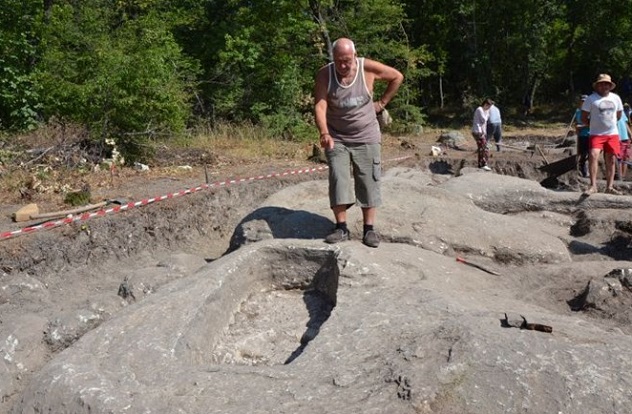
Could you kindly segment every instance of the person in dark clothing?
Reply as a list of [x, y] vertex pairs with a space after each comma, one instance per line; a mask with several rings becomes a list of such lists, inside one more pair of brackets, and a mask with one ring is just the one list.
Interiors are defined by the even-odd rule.
[[582, 177], [588, 177], [587, 162], [588, 162], [590, 149], [589, 144], [590, 130], [588, 125], [583, 124], [582, 119], [582, 112], [581, 108], [588, 95], [581, 95], [575, 113], [573, 121], [577, 138], [578, 170]]

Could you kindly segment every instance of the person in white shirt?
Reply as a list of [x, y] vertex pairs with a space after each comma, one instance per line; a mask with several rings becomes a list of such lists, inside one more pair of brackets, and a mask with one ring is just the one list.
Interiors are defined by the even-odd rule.
[[584, 102], [582, 106], [582, 124], [589, 124], [590, 132], [590, 145], [589, 162], [590, 186], [584, 191], [584, 195], [588, 196], [597, 192], [597, 177], [599, 157], [602, 151], [605, 153], [606, 177], [606, 193], [613, 194], [622, 194], [613, 187], [616, 165], [616, 160], [620, 152], [620, 143], [617, 123], [622, 114], [623, 106], [621, 99], [616, 93], [612, 92], [616, 85], [608, 74], [600, 74], [593, 84], [594, 91]]
[[478, 167], [486, 171], [491, 171], [491, 169], [488, 165], [489, 153], [486, 136], [487, 130], [487, 121], [489, 117], [489, 110], [493, 103], [492, 99], [485, 99], [478, 108], [474, 112], [472, 128], [472, 135], [476, 141], [478, 152]]
[[497, 151], [501, 151], [500, 144], [502, 140], [502, 123], [501, 114], [499, 109], [494, 102], [489, 109], [489, 117], [487, 121], [487, 136], [489, 140], [494, 139], [496, 146]]

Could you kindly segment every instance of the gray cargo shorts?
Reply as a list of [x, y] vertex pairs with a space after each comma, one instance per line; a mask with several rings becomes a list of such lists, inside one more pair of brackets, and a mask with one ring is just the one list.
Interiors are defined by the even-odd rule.
[[[334, 149], [325, 151], [329, 167], [329, 198], [331, 207], [342, 205], [349, 207], [356, 203], [362, 208], [373, 207], [378, 207], [382, 204], [380, 187], [381, 173], [381, 144], [344, 144], [336, 141]], [[354, 183], [351, 183], [352, 174]]]

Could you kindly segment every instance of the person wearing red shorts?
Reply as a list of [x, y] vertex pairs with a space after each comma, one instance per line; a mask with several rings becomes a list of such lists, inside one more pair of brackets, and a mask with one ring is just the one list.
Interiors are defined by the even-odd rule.
[[620, 145], [617, 123], [622, 114], [623, 106], [621, 99], [616, 93], [612, 92], [616, 85], [608, 74], [600, 74], [593, 84], [594, 91], [584, 102], [582, 106], [582, 124], [589, 124], [590, 132], [590, 147], [589, 160], [590, 186], [584, 191], [584, 195], [588, 196], [597, 192], [597, 177], [599, 158], [602, 150], [605, 154], [606, 176], [606, 193], [613, 194], [622, 194], [613, 187], [616, 165], [616, 159], [619, 155]]

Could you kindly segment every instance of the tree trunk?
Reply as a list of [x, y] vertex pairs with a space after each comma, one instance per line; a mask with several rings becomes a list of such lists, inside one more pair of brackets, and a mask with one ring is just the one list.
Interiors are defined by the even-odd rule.
[[[327, 56], [330, 61], [334, 60], [333, 59], [332, 43], [327, 27], [326, 21], [322, 14], [320, 1], [316, 0], [310, 0], [309, 4], [312, 11], [312, 15], [315, 21], [318, 23], [324, 43], [325, 43]], [[321, 54], [323, 54], [323, 50], [321, 48]]]
[[440, 102], [440, 108], [443, 109], [444, 107], [444, 102], [443, 83], [443, 78], [440, 74], [439, 79], [439, 84]]
[[43, 0], [45, 22], [48, 23], [50, 19], [50, 16], [54, 0]]
[[540, 77], [538, 74], [534, 74], [532, 79], [527, 88], [527, 90], [523, 99], [524, 112], [524, 116], [527, 116], [531, 114], [534, 104], [535, 94], [540, 82]]

